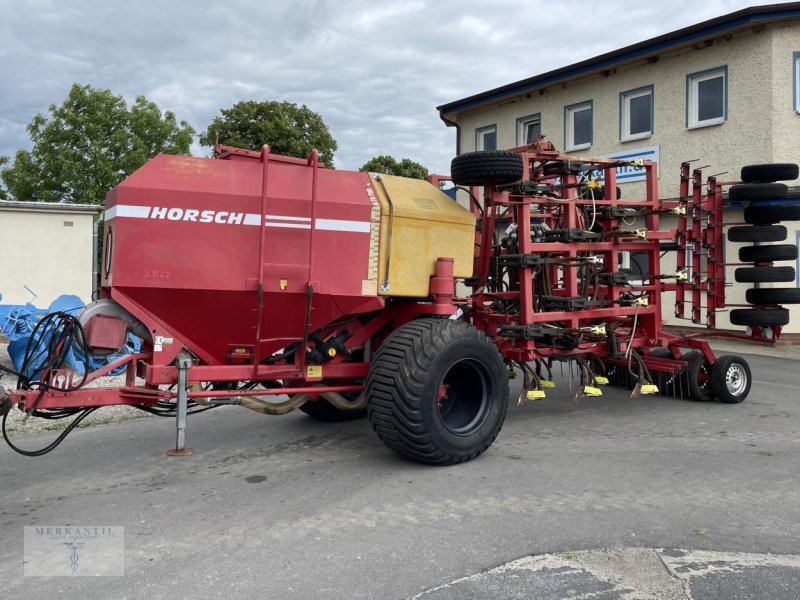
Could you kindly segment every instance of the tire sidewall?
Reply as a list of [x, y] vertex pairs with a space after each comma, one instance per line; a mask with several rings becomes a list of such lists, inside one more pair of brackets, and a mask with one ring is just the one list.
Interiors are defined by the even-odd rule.
[[[745, 360], [735, 356], [724, 356], [718, 358], [712, 368], [712, 388], [716, 397], [724, 403], [731, 404], [741, 403], [749, 394], [752, 384], [752, 376], [749, 366]], [[747, 379], [747, 383], [744, 390], [740, 395], [733, 396], [727, 388], [726, 379], [728, 370], [736, 363], [740, 364], [743, 368]]]
[[[699, 402], [707, 402], [713, 400], [714, 396], [712, 385], [712, 367], [708, 362], [702, 352], [695, 350], [681, 357], [682, 360], [686, 360], [689, 364], [686, 371], [686, 379], [692, 399]], [[699, 378], [700, 372], [705, 370], [706, 381], [700, 385]]]
[[[435, 362], [431, 367], [421, 395], [422, 404], [420, 408], [422, 416], [431, 437], [435, 438], [437, 446], [447, 445], [455, 453], [475, 452], [476, 448], [489, 444], [497, 435], [506, 415], [508, 402], [508, 389], [507, 376], [503, 362], [496, 348], [473, 334], [466, 328], [471, 326], [464, 324], [464, 334], [455, 336], [437, 355]], [[455, 434], [446, 428], [439, 413], [438, 402], [439, 387], [448, 371], [457, 363], [464, 360], [473, 360], [483, 365], [485, 370], [486, 384], [491, 387], [488, 399], [489, 406], [485, 409], [486, 413], [481, 424], [476, 430], [464, 435]]]

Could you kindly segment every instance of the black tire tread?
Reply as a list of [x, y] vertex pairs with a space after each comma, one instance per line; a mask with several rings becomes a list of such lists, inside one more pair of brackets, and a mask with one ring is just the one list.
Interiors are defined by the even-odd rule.
[[446, 465], [461, 463], [477, 457], [491, 445], [505, 420], [509, 392], [507, 378], [503, 379], [506, 387], [501, 391], [503, 399], [500, 408], [502, 414], [499, 425], [493, 437], [467, 454], [446, 454], [436, 447], [422, 420], [421, 410], [408, 400], [421, 396], [430, 366], [443, 347], [458, 339], [463, 343], [471, 343], [487, 345], [502, 364], [503, 359], [494, 343], [481, 332], [464, 322], [429, 318], [409, 322], [396, 329], [381, 345], [373, 358], [367, 382], [368, 416], [379, 438], [391, 449], [401, 455], [424, 463]]
[[759, 327], [783, 326], [789, 323], [789, 310], [784, 308], [747, 308], [743, 309], [732, 309], [729, 314], [730, 322], [734, 325], [742, 326]]
[[743, 247], [739, 249], [739, 259], [743, 262], [766, 262], [796, 260], [798, 257], [798, 247], [794, 244], [774, 244], [776, 245], [756, 246]]
[[780, 282], [791, 282], [795, 280], [795, 269], [791, 266], [770, 267], [764, 266], [758, 267], [741, 267], [736, 269], [734, 275], [736, 282], [755, 283]]
[[730, 227], [727, 235], [729, 241], [736, 242], [778, 242], [786, 240], [788, 235], [786, 227], [782, 225], [746, 225]]
[[499, 184], [511, 183], [520, 180], [523, 174], [522, 156], [516, 152], [495, 150], [493, 151], [481, 151], [462, 154], [453, 158], [451, 164], [451, 176], [454, 183], [458, 185], [482, 185], [489, 181]]
[[[669, 374], [663, 371], [654, 371], [650, 369], [651, 374], [654, 382], [659, 388], [659, 393], [664, 394], [669, 386], [671, 385], [669, 381], [671, 377]], [[652, 348], [649, 354], [650, 357], [660, 359], [674, 359], [672, 352], [667, 348], [662, 347]]]
[[791, 163], [770, 163], [764, 164], [749, 165], [742, 167], [740, 174], [742, 181], [750, 183], [756, 183], [793, 180], [797, 179], [800, 171], [797, 164]]
[[756, 305], [771, 305], [794, 304], [800, 304], [800, 288], [751, 288], [746, 291], [746, 302]]
[[[684, 384], [692, 399], [699, 402], [706, 402], [710, 401], [714, 398], [710, 382], [711, 369], [707, 362], [704, 354], [699, 350], [691, 350], [681, 355], [681, 360], [688, 362], [688, 367], [682, 375]], [[698, 382], [699, 372], [704, 366], [708, 369], [706, 387], [701, 387]]]
[[[711, 374], [711, 386], [715, 396], [719, 400], [724, 403], [733, 404], [742, 402], [748, 395], [752, 385], [752, 376], [749, 366], [745, 360], [738, 356], [726, 355], [718, 357], [712, 367]], [[739, 396], [733, 396], [728, 392], [725, 380], [728, 368], [735, 362], [739, 362], [743, 365], [747, 376], [747, 385], [744, 392]]]
[[755, 204], [744, 209], [744, 218], [745, 222], [753, 224], [772, 224], [784, 221], [791, 221], [800, 220], [800, 204], [782, 205], [769, 205]]
[[788, 188], [785, 184], [779, 183], [745, 183], [731, 186], [728, 192], [728, 196], [731, 201], [756, 201], [784, 199], [788, 194]]

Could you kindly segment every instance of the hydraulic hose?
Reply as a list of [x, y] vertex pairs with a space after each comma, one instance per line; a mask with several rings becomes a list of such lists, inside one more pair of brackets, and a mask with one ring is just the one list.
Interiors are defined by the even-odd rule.
[[296, 409], [309, 400], [309, 394], [298, 394], [283, 402], [273, 403], [258, 397], [243, 396], [235, 398], [236, 404], [257, 412], [268, 415], [281, 415], [286, 414]]
[[[198, 404], [223, 404], [238, 405], [265, 415], [284, 415], [295, 410], [307, 402], [312, 401], [309, 394], [297, 394], [282, 402], [271, 402], [262, 398], [253, 396], [241, 396], [230, 398], [197, 399]], [[355, 401], [350, 401], [337, 392], [322, 392], [319, 396], [328, 402], [336, 408], [348, 411], [366, 408], [366, 396], [363, 391]]]

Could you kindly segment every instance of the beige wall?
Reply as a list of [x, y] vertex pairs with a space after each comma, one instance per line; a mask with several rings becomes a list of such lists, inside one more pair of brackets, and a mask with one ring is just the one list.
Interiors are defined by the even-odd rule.
[[[564, 147], [564, 107], [585, 100], [593, 100], [593, 146], [572, 154], [598, 156], [651, 146], [660, 146], [659, 194], [663, 198], [678, 196], [680, 163], [685, 160], [700, 159], [693, 165], [704, 166], [706, 175], [726, 172], [718, 179], [731, 181], [738, 179], [741, 166], [764, 162], [800, 162], [800, 116], [792, 110], [792, 53], [800, 50], [800, 22], [771, 25], [714, 40], [709, 46], [687, 48], [661, 55], [657, 63], [644, 60], [600, 74], [595, 74], [501, 101], [492, 105], [469, 110], [454, 116], [460, 127], [460, 153], [475, 150], [475, 128], [497, 124], [498, 149], [518, 146], [516, 118], [541, 112], [542, 133], [562, 151]], [[723, 124], [693, 129], [686, 128], [686, 75], [724, 65], [728, 68], [728, 119]], [[649, 138], [621, 143], [619, 129], [620, 93], [648, 85], [654, 85], [654, 132]], [[728, 304], [744, 304], [747, 285], [734, 283], [734, 265], [726, 269]], [[623, 199], [641, 198], [644, 194], [643, 182], [620, 183]], [[674, 324], [674, 299], [668, 294], [664, 302], [664, 317]], [[792, 322], [784, 331], [800, 332], [800, 306], [792, 309]], [[737, 262], [740, 244], [728, 243], [725, 251], [728, 262]], [[725, 222], [742, 222], [742, 211], [730, 210], [725, 213]], [[790, 231], [787, 243], [796, 243], [798, 227], [796, 223], [784, 223]], [[674, 253], [664, 256], [662, 272], [674, 270]], [[718, 328], [731, 328], [726, 312], [717, 318]], [[662, 219], [663, 227], [674, 226], [674, 220]]]
[[[70, 212], [61, 213], [38, 210], [20, 210], [4, 208], [0, 212], [0, 229], [3, 233], [2, 259], [0, 263], [0, 292], [2, 296], [1, 304], [23, 304], [32, 298], [23, 286], [30, 288], [37, 296], [33, 303], [40, 308], [47, 308], [54, 299], [63, 294], [75, 294], [88, 303], [91, 299], [93, 215]], [[64, 225], [71, 222], [72, 226]]]
[[[685, 49], [661, 56], [657, 63], [650, 64], [645, 60], [612, 70], [608, 75], [596, 74], [534, 92], [507, 99], [494, 105], [469, 110], [456, 116], [462, 133], [459, 153], [475, 150], [475, 128], [497, 123], [499, 148], [516, 146], [516, 118], [541, 112], [543, 134], [561, 150], [565, 149], [564, 130], [564, 106], [593, 99], [593, 144], [591, 148], [570, 154], [595, 156], [656, 145], [660, 147], [660, 194], [665, 197], [678, 195], [680, 163], [685, 160], [702, 159], [699, 165], [709, 165], [708, 173], [727, 171], [730, 178], [738, 177], [738, 170], [745, 164], [771, 161], [773, 153], [773, 135], [770, 108], [773, 102], [772, 83], [772, 63], [773, 31], [747, 32], [725, 39], [716, 40], [711, 47]], [[686, 129], [686, 78], [688, 74], [724, 65], [728, 66], [728, 120], [722, 124], [696, 129]], [[649, 138], [626, 142], [619, 142], [619, 93], [648, 85], [654, 85], [654, 132]], [[643, 185], [633, 182], [624, 184], [623, 197], [636, 197], [643, 193]], [[775, 134], [789, 139], [791, 132], [780, 131]]]
[[[794, 111], [792, 104], [793, 100], [792, 89], [793, 82], [792, 61], [794, 52], [800, 52], [800, 23], [774, 27], [772, 37], [772, 118], [774, 131], [781, 133], [774, 136], [772, 162], [800, 162], [800, 114]], [[790, 325], [784, 330], [792, 332], [800, 332], [800, 305], [790, 306], [791, 314]], [[789, 233], [787, 243], [799, 243], [800, 223], [785, 222]], [[777, 287], [788, 284], [764, 284], [764, 287]], [[800, 185], [799, 179], [792, 185]], [[796, 269], [800, 264], [795, 264]]]
[[[772, 154], [770, 162], [800, 162], [800, 114], [794, 111], [792, 104], [793, 100], [792, 87], [793, 83], [792, 62], [794, 52], [800, 52], [800, 23], [772, 27], [771, 63], [772, 81], [771, 116], [774, 132]], [[793, 184], [800, 185], [800, 179]]]

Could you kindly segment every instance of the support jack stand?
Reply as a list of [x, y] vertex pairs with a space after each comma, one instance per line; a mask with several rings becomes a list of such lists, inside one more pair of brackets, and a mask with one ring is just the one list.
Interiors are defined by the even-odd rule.
[[178, 358], [177, 362], [178, 374], [178, 400], [176, 412], [176, 447], [167, 451], [166, 455], [173, 456], [188, 456], [192, 454], [193, 450], [186, 446], [185, 435], [187, 419], [188, 405], [188, 370], [191, 365], [191, 359], [183, 356]]

